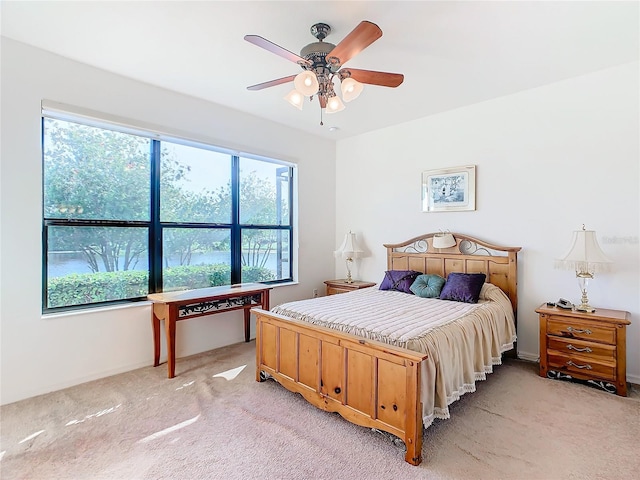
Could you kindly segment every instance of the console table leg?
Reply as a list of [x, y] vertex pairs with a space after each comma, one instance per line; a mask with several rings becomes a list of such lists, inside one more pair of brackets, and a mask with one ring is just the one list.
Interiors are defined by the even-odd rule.
[[251, 314], [250, 312], [250, 308], [245, 308], [243, 309], [244, 313], [244, 328], [245, 342], [249, 342], [250, 340], [250, 318]]
[[[167, 351], [168, 367], [168, 378], [175, 378], [175, 349], [176, 327], [176, 322], [177, 308], [176, 311], [171, 311], [168, 316], [165, 320], [166, 334]], [[174, 308], [169, 309], [174, 310]]]
[[155, 306], [152, 310], [152, 328], [153, 334], [154, 356], [154, 367], [159, 366], [160, 352], [160, 319], [156, 315], [155, 310]]

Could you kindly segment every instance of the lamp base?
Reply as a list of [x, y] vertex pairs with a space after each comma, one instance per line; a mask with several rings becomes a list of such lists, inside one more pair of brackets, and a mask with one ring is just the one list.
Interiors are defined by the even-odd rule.
[[592, 274], [588, 272], [576, 272], [582, 296], [581, 297], [581, 304], [576, 306], [576, 311], [591, 313], [595, 311], [595, 308], [591, 307], [588, 303], [587, 289], [589, 280], [593, 278]]
[[350, 263], [350, 262], [354, 261], [351, 259], [353, 258], [348, 258], [345, 260], [347, 271], [347, 276], [345, 280], [343, 281], [348, 284], [354, 283], [353, 282], [351, 274]]
[[582, 305], [578, 305], [575, 307], [576, 311], [591, 313], [596, 311], [596, 309], [591, 306], [587, 304], [580, 304]]

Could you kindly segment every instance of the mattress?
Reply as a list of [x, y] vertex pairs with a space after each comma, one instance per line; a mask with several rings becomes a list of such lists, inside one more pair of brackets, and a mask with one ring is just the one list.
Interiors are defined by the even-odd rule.
[[423, 423], [426, 429], [436, 418], [445, 419], [450, 418], [449, 405], [466, 393], [475, 391], [477, 381], [486, 379], [486, 374], [493, 372], [493, 366], [501, 363], [501, 354], [512, 348], [517, 336], [512, 306], [507, 296], [495, 285], [485, 283], [480, 294], [479, 302], [474, 304], [419, 297], [401, 292], [381, 290], [376, 286], [336, 295], [285, 303], [272, 308], [272, 312], [325, 327], [427, 354], [428, 358], [421, 365], [421, 399], [423, 406]]

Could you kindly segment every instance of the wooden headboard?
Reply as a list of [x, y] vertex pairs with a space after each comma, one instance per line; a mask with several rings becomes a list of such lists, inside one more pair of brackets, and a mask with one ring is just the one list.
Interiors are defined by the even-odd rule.
[[419, 236], [398, 244], [383, 244], [387, 249], [387, 270], [413, 270], [431, 274], [436, 274], [446, 278], [450, 272], [471, 273], [484, 273], [487, 277], [486, 281], [495, 285], [505, 292], [512, 304], [515, 315], [517, 311], [517, 253], [522, 247], [506, 247], [498, 246], [470, 236], [451, 232], [457, 244], [449, 248], [437, 249], [433, 247], [433, 237], [440, 234], [436, 232]]

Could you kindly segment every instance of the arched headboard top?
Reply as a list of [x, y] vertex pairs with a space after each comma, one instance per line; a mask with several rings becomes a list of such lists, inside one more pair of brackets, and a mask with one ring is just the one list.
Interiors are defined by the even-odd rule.
[[435, 232], [433, 233], [428, 233], [397, 244], [384, 244], [384, 247], [393, 249], [407, 247], [416, 244], [424, 243], [428, 245], [431, 250], [435, 253], [441, 251], [454, 252], [456, 248], [460, 249], [460, 245], [465, 241], [474, 245], [498, 252], [517, 252], [521, 250], [521, 247], [513, 247], [499, 246], [477, 238], [467, 235], [458, 233], [448, 232], [446, 233], [451, 233], [456, 241], [456, 246], [445, 249], [434, 249], [432, 241], [434, 236], [440, 235], [443, 232]]
[[517, 312], [517, 253], [522, 247], [511, 247], [501, 246], [464, 234], [450, 232], [456, 244], [448, 248], [433, 248], [433, 237], [441, 235], [441, 231], [418, 236], [406, 241], [395, 244], [383, 244], [387, 251], [387, 270], [414, 270], [426, 273], [437, 274], [446, 278], [450, 272], [473, 273], [484, 273], [487, 277], [487, 281], [501, 288], [510, 299], [515, 313]]

